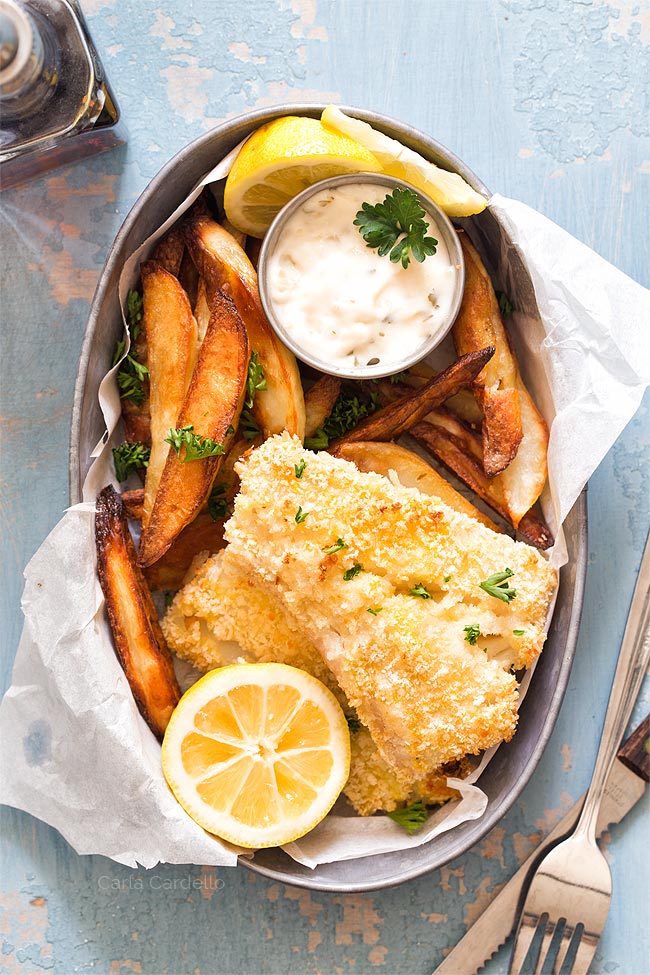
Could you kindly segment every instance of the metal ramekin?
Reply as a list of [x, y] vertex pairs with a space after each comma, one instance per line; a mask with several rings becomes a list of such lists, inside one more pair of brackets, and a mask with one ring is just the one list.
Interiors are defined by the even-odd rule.
[[[263, 241], [258, 260], [258, 281], [260, 297], [266, 314], [273, 328], [283, 343], [301, 360], [321, 372], [347, 379], [376, 379], [405, 370], [421, 361], [441, 343], [451, 328], [458, 313], [462, 299], [465, 276], [465, 265], [459, 238], [449, 218], [429, 197], [407, 182], [387, 175], [362, 172], [328, 178], [317, 183], [303, 191], [286, 204], [274, 219]], [[415, 193], [422, 207], [435, 219], [437, 226], [435, 231], [445, 243], [451, 259], [458, 269], [450, 312], [442, 327], [408, 356], [396, 362], [346, 368], [318, 358], [305, 349], [284, 327], [280, 316], [276, 314], [267, 280], [268, 261], [288, 220], [305, 201], [323, 190], [350, 183], [362, 185], [370, 183], [386, 187], [388, 191], [398, 188], [406, 188]]]

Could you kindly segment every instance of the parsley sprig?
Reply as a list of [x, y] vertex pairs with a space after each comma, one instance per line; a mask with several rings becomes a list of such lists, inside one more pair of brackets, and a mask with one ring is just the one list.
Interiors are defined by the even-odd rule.
[[350, 733], [356, 733], [360, 731], [362, 727], [362, 723], [355, 717], [347, 716], [346, 718], [348, 725]]
[[139, 442], [125, 441], [112, 451], [116, 475], [118, 481], [122, 482], [126, 481], [131, 472], [148, 466], [150, 454], [150, 448]]
[[[169, 433], [164, 442], [170, 444], [177, 454], [182, 463], [224, 454], [224, 448], [222, 444], [209, 437], [200, 436], [194, 432], [194, 428], [192, 424], [175, 429], [170, 427]], [[184, 445], [185, 453], [181, 458], [181, 451]]]
[[430, 593], [426, 587], [423, 584], [419, 583], [415, 586], [409, 590], [409, 595], [427, 600], [432, 598]]
[[407, 831], [409, 835], [413, 835], [426, 822], [427, 816], [427, 810], [422, 800], [419, 800], [406, 807], [386, 813], [391, 819]]
[[430, 224], [423, 219], [426, 215], [415, 193], [410, 189], [396, 187], [392, 194], [388, 194], [383, 202], [374, 205], [364, 202], [353, 223], [357, 226], [368, 247], [377, 248], [379, 256], [390, 255], [391, 262], [396, 263], [401, 261], [402, 267], [406, 269], [410, 262], [409, 252], [418, 263], [422, 263], [426, 257], [435, 254], [438, 242], [435, 238], [425, 236]]
[[511, 316], [514, 309], [508, 295], [503, 291], [496, 291], [495, 294], [497, 298], [500, 311], [503, 317], [507, 318]]
[[323, 551], [324, 553], [329, 555], [334, 554], [348, 547], [346, 542], [341, 538], [339, 537], [334, 545], [328, 548], [324, 548]]
[[306, 467], [306, 462], [303, 457], [298, 464], [294, 465], [295, 475], [296, 479], [301, 479], [303, 474]]
[[[121, 399], [131, 399], [137, 407], [143, 404], [146, 396], [145, 383], [149, 376], [149, 371], [146, 365], [140, 363], [130, 351], [122, 362], [116, 377]], [[143, 300], [137, 291], [129, 290], [127, 297], [127, 325], [131, 340], [132, 348], [141, 331], [141, 324], [143, 316]], [[127, 343], [122, 339], [117, 342], [112, 362], [113, 367], [121, 360]]]
[[344, 581], [350, 581], [363, 571], [363, 566], [359, 563], [355, 563], [354, 565], [343, 573], [343, 577]]
[[504, 571], [495, 573], [479, 584], [482, 589], [490, 595], [509, 604], [517, 596], [517, 590], [511, 587], [507, 580], [513, 577], [514, 573], [510, 568], [506, 568]]
[[368, 400], [364, 400], [355, 395], [344, 392], [338, 397], [330, 414], [323, 424], [323, 429], [319, 428], [313, 436], [305, 439], [305, 448], [312, 450], [319, 450], [328, 448], [330, 440], [341, 437], [358, 425], [360, 421], [378, 409], [377, 394], [373, 392]]
[[303, 511], [302, 506], [299, 506], [294, 516], [296, 524], [301, 524], [305, 522], [310, 512]]
[[253, 351], [249, 362], [247, 379], [246, 396], [240, 419], [241, 432], [246, 440], [254, 440], [261, 432], [258, 424], [253, 415], [252, 410], [256, 394], [267, 389], [267, 384], [262, 363], [261, 363], [257, 352]]
[[208, 511], [213, 520], [217, 520], [228, 517], [232, 512], [228, 499], [224, 496], [228, 486], [226, 483], [218, 483], [213, 486], [208, 499]]
[[478, 639], [481, 633], [479, 624], [470, 624], [463, 627], [465, 635], [464, 640], [473, 646], [476, 645]]

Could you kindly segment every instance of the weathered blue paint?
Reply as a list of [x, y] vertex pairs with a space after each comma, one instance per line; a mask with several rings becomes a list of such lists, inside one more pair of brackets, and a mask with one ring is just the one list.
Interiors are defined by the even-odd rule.
[[[20, 628], [21, 569], [67, 503], [67, 452], [73, 383], [89, 301], [109, 244], [136, 196], [168, 157], [191, 138], [228, 116], [265, 104], [304, 99], [343, 101], [382, 110], [422, 128], [460, 155], [490, 187], [534, 205], [642, 283], [650, 285], [648, 248], [650, 153], [648, 112], [650, 3], [621, 0], [197, 0], [166, 0], [84, 0], [83, 6], [124, 112], [128, 145], [3, 195], [0, 200], [5, 278], [1, 340], [3, 443], [1, 466], [4, 513], [3, 687], [7, 686]], [[231, 973], [429, 972], [536, 842], [587, 784], [617, 651], [649, 521], [647, 481], [650, 454], [648, 401], [595, 474], [590, 486], [590, 560], [583, 626], [570, 686], [556, 730], [536, 775], [513, 810], [479, 847], [441, 871], [396, 889], [365, 895], [328, 895], [286, 888], [241, 871], [161, 866], [150, 872], [124, 869], [100, 857], [78, 857], [53, 830], [14, 810], [4, 810], [1, 970], [13, 973]], [[648, 894], [647, 805], [613, 830], [608, 845], [616, 889], [610, 917], [594, 963], [593, 972], [648, 975], [648, 934], [641, 912]], [[48, 747], [46, 715], [26, 743], [33, 761], [41, 761]], [[506, 972], [507, 952], [501, 950], [485, 971]], [[648, 710], [647, 689], [635, 717]]]

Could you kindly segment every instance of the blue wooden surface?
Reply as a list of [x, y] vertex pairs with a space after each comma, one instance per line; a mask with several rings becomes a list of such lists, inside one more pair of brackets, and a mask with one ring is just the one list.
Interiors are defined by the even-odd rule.
[[[650, 73], [650, 4], [623, 0], [192, 0], [84, 0], [84, 8], [122, 108], [129, 139], [125, 146], [2, 196], [1, 248], [5, 272], [1, 342], [3, 571], [2, 681], [7, 687], [20, 630], [21, 569], [66, 505], [69, 422], [76, 365], [93, 287], [111, 241], [137, 195], [172, 153], [220, 120], [258, 106], [293, 100], [331, 100], [367, 106], [411, 122], [457, 152], [491, 188], [537, 207], [647, 287], [649, 283]], [[328, 895], [281, 887], [246, 872], [166, 866], [132, 872], [100, 857], [78, 857], [54, 831], [26, 815], [3, 808], [0, 970], [13, 973], [238, 973], [430, 972], [537, 841], [587, 785], [619, 643], [648, 525], [648, 400], [591, 480], [589, 563], [584, 619], [572, 678], [556, 730], [535, 777], [510, 813], [479, 847], [438, 872], [398, 888], [366, 895]], [[606, 842], [616, 889], [611, 913], [592, 971], [644, 975], [650, 971], [647, 925], [648, 877], [647, 809], [636, 809]], [[503, 949], [486, 968], [489, 973], [506, 972], [508, 956]], [[647, 691], [636, 716], [649, 709]]]

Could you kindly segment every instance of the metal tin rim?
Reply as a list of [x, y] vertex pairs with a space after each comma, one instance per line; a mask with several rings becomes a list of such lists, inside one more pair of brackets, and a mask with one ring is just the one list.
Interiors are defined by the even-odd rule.
[[[587, 506], [586, 488], [578, 499], [570, 516], [575, 522], [575, 579], [568, 621], [564, 628], [564, 649], [553, 694], [547, 706], [543, 727], [535, 746], [526, 763], [525, 771], [507, 796], [482, 817], [480, 834], [451, 844], [444, 854], [414, 867], [390, 874], [378, 881], [366, 882], [325, 882], [308, 872], [300, 876], [241, 857], [240, 864], [267, 878], [310, 889], [334, 892], [362, 892], [393, 886], [437, 869], [473, 847], [510, 809], [531, 777], [554, 728], [569, 677], [577, 640], [583, 601], [587, 561]], [[111, 288], [111, 280], [122, 257], [121, 250], [147, 206], [158, 193], [164, 194], [175, 169], [195, 153], [215, 139], [229, 136], [235, 145], [256, 126], [283, 115], [305, 115], [318, 118], [326, 106], [322, 103], [294, 103], [275, 106], [240, 115], [216, 127], [185, 146], [153, 178], [133, 206], [117, 234], [100, 275], [92, 302], [81, 352], [75, 388], [71, 424], [70, 451], [70, 499], [72, 505], [81, 500], [87, 457], [81, 462], [81, 429], [85, 411], [97, 394], [87, 389], [87, 382], [94, 344], [100, 325], [100, 313]], [[430, 158], [441, 160], [445, 168], [460, 173], [473, 188], [489, 198], [490, 194], [487, 188], [462, 160], [437, 142], [413, 127], [385, 115], [353, 106], [341, 106], [342, 110], [392, 134]]]
[[[271, 325], [282, 342], [302, 361], [323, 373], [346, 379], [378, 379], [407, 369], [426, 358], [445, 338], [451, 329], [459, 311], [463, 293], [465, 277], [465, 262], [458, 236], [449, 218], [431, 198], [404, 180], [378, 173], [361, 172], [327, 178], [307, 188], [287, 203], [277, 214], [265, 235], [258, 259], [258, 284], [261, 302]], [[277, 315], [268, 289], [267, 270], [268, 260], [287, 221], [306, 200], [327, 188], [350, 184], [362, 184], [373, 183], [388, 187], [408, 189], [415, 193], [422, 206], [437, 222], [436, 230], [442, 237], [449, 251], [451, 261], [457, 266], [453, 298], [449, 313], [442, 327], [408, 356], [392, 364], [387, 368], [385, 364], [346, 369], [321, 360], [303, 347], [284, 327]]]

